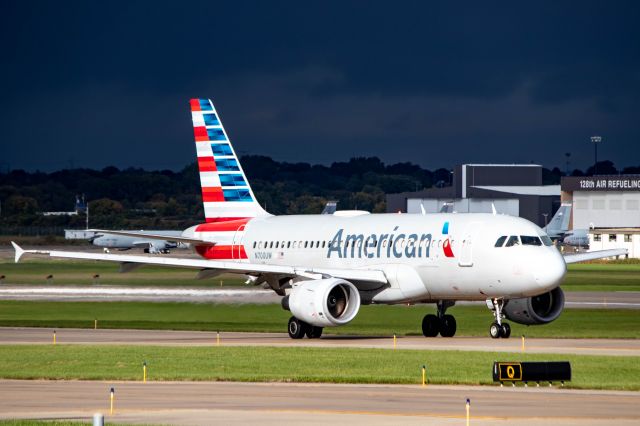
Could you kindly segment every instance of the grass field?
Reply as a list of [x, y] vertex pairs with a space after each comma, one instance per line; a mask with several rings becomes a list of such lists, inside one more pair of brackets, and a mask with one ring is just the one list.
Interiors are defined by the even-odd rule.
[[[287, 321], [291, 314], [278, 305], [162, 303], [142, 302], [46, 302], [0, 301], [0, 326], [16, 326], [93, 328], [94, 319], [98, 319], [100, 328], [117, 328], [231, 331], [285, 332]], [[640, 316], [636, 310], [573, 309], [564, 311], [558, 320], [544, 326], [527, 326], [511, 323], [513, 336], [576, 338], [640, 338]], [[421, 335], [421, 322], [424, 314], [435, 311], [434, 306], [416, 305], [377, 306], [363, 306], [355, 320], [345, 326], [327, 329], [326, 333], [365, 335]], [[490, 312], [485, 306], [456, 306], [447, 311], [456, 317], [458, 327], [457, 336], [486, 336], [492, 319]]]
[[[0, 276], [5, 275], [4, 282], [18, 284], [94, 285], [93, 284], [139, 286], [186, 286], [219, 287], [222, 280], [223, 286], [243, 286], [245, 280], [240, 276], [225, 275], [211, 279], [195, 280], [196, 271], [188, 269], [167, 268], [144, 266], [134, 272], [123, 274], [118, 272], [120, 266], [114, 263], [87, 261], [28, 259], [16, 265], [11, 259], [0, 260]], [[569, 271], [562, 287], [565, 291], [640, 291], [640, 264], [591, 263], [593, 264], [569, 264]], [[50, 283], [46, 278], [49, 275], [54, 275]], [[98, 280], [92, 278], [97, 274], [101, 276]]]
[[640, 264], [591, 263], [589, 264], [575, 264], [569, 265], [568, 273], [564, 283], [562, 285], [563, 290], [568, 291], [640, 291]]
[[487, 385], [492, 383], [492, 365], [495, 360], [544, 361], [564, 360], [571, 362], [573, 380], [568, 386], [580, 388], [640, 390], [640, 364], [637, 357], [610, 357], [594, 356], [446, 351], [400, 350], [341, 348], [275, 347], [176, 347], [45, 345], [0, 346], [0, 377], [10, 379], [75, 379], [98, 380], [142, 380], [142, 363], [147, 362], [149, 380], [265, 381], [355, 383], [384, 383], [419, 384], [421, 380], [421, 366], [426, 365], [429, 384], [452, 384]]

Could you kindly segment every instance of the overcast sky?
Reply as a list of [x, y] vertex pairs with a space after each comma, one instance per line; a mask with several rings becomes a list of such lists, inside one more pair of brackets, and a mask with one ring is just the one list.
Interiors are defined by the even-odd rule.
[[640, 163], [640, 1], [437, 2], [369, 1], [276, 2], [154, 1], [7, 1], [0, 4], [0, 85], [0, 168], [53, 170], [71, 166], [101, 168], [106, 166], [180, 169], [196, 158], [187, 99], [194, 97], [212, 98], [238, 153], [265, 154], [281, 161], [301, 161], [326, 164], [356, 156], [378, 156], [385, 162], [411, 161], [433, 169], [468, 162], [512, 163], [522, 162], [564, 167], [565, 153], [571, 153], [571, 166], [585, 169], [594, 162], [590, 135], [603, 135], [598, 158], [612, 160], [619, 168]]

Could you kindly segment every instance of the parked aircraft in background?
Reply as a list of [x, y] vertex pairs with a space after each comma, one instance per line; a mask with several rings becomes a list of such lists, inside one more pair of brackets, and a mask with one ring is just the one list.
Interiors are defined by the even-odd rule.
[[589, 229], [579, 229], [575, 230], [567, 231], [562, 240], [562, 243], [569, 246], [587, 248], [589, 247]]
[[[271, 216], [258, 204], [213, 104], [206, 99], [192, 99], [191, 108], [206, 223], [187, 228], [175, 242], [188, 242], [203, 259], [195, 259], [58, 251], [24, 250], [13, 242], [17, 261], [26, 253], [60, 258], [89, 259], [120, 262], [124, 265], [149, 264], [199, 269], [197, 277], [202, 278], [222, 273], [235, 273], [249, 275], [254, 284], [266, 284], [283, 297], [282, 306], [293, 313], [287, 326], [291, 338], [319, 338], [324, 327], [341, 326], [353, 320], [363, 304], [435, 303], [438, 314], [426, 314], [422, 321], [422, 331], [425, 336], [453, 337], [457, 327], [455, 318], [446, 312], [459, 300], [485, 300], [495, 319], [488, 329], [492, 338], [509, 337], [511, 328], [504, 318], [523, 324], [545, 324], [558, 318], [564, 307], [564, 296], [559, 286], [565, 276], [567, 263], [626, 254], [626, 250], [618, 249], [562, 256], [542, 229], [525, 219], [503, 215], [478, 213], [396, 214], [371, 214], [361, 211], [338, 211], [332, 214]], [[127, 231], [107, 231], [114, 234], [139, 237]], [[144, 234], [145, 238], [165, 240], [166, 236]]]
[[563, 244], [576, 247], [589, 247], [588, 229], [579, 229], [569, 230], [569, 226], [572, 204], [570, 203], [562, 203], [547, 226], [542, 229], [549, 235], [549, 237], [555, 240], [561, 241]]
[[124, 231], [137, 235], [120, 235], [103, 231], [97, 231], [89, 240], [92, 244], [104, 248], [107, 253], [109, 249], [124, 250], [128, 250], [134, 248], [143, 248], [145, 253], [151, 253], [156, 254], [161, 253], [166, 254], [170, 252], [170, 249], [179, 248], [187, 248], [189, 245], [172, 240], [172, 238], [180, 238], [182, 235], [182, 231], [146, 231], [155, 235], [167, 237], [165, 240], [153, 239], [145, 237], [145, 231]]

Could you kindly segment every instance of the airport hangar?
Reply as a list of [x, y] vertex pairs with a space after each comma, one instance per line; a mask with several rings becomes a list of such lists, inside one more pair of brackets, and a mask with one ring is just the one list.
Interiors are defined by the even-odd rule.
[[561, 199], [563, 203], [569, 203], [573, 205], [568, 229], [588, 229], [589, 243], [590, 250], [600, 250], [614, 248], [626, 248], [629, 252], [629, 257], [640, 258], [640, 175], [598, 175], [587, 177], [561, 177]]
[[463, 164], [455, 167], [452, 176], [452, 186], [426, 189], [422, 191], [387, 194], [387, 212], [421, 213], [423, 207], [426, 213], [435, 213], [441, 211], [443, 205], [449, 206], [448, 211], [463, 213], [492, 213], [492, 204], [498, 213], [522, 217], [542, 227], [550, 220], [560, 205], [560, 185], [543, 185], [542, 166], [534, 164]]

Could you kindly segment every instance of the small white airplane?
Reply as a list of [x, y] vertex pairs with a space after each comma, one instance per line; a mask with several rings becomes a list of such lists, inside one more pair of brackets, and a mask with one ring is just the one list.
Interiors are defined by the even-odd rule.
[[572, 207], [572, 203], [565, 202], [561, 204], [560, 208], [556, 212], [548, 225], [543, 228], [543, 229], [552, 239], [561, 241], [565, 245], [576, 247], [589, 247], [589, 229], [577, 229], [569, 230], [569, 225]]
[[[450, 337], [456, 333], [456, 319], [445, 311], [459, 301], [486, 301], [495, 318], [488, 331], [492, 338], [509, 337], [511, 328], [504, 318], [523, 324], [545, 324], [558, 318], [564, 306], [564, 296], [559, 286], [565, 276], [567, 263], [626, 254], [626, 250], [619, 249], [562, 256], [542, 229], [523, 218], [494, 214], [371, 214], [361, 211], [337, 211], [333, 214], [273, 216], [264, 211], [257, 202], [212, 102], [205, 99], [192, 99], [191, 107], [206, 223], [188, 228], [174, 241], [189, 243], [203, 259], [193, 259], [60, 251], [24, 250], [14, 243], [16, 263], [26, 253], [61, 258], [100, 260], [121, 262], [123, 272], [148, 264], [199, 269], [198, 279], [225, 273], [247, 274], [255, 285], [266, 284], [283, 297], [282, 306], [292, 312], [287, 331], [292, 338], [319, 338], [325, 327], [341, 326], [353, 320], [363, 304], [436, 303], [437, 315], [427, 314], [422, 321], [423, 335]], [[113, 234], [132, 236], [128, 231], [107, 231]], [[146, 238], [166, 239], [166, 236], [144, 234]]]
[[147, 238], [144, 231], [128, 231], [137, 234], [137, 236], [131, 236], [117, 235], [108, 231], [97, 231], [89, 240], [93, 245], [104, 248], [104, 251], [108, 253], [110, 249], [115, 249], [121, 251], [137, 248], [142, 248], [145, 253], [158, 254], [168, 254], [172, 248], [187, 248], [187, 245], [173, 241], [173, 238], [182, 236], [182, 231], [148, 231], [148, 233], [164, 236], [164, 240], [153, 238]]

